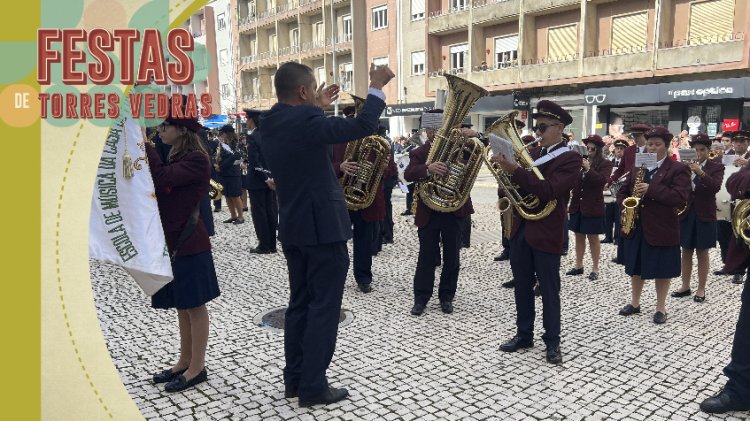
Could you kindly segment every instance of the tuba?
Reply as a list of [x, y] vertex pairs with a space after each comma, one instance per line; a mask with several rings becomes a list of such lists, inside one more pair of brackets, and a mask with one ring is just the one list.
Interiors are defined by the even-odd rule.
[[[519, 187], [512, 182], [510, 176], [490, 161], [486, 152], [483, 156], [485, 162], [496, 179], [499, 185], [506, 193], [505, 197], [500, 199], [499, 207], [502, 214], [513, 206], [522, 218], [529, 220], [537, 220], [547, 217], [555, 208], [557, 204], [556, 200], [549, 200], [540, 211], [534, 212], [541, 204], [539, 197], [529, 194], [524, 195], [519, 191]], [[513, 147], [515, 159], [521, 167], [532, 172], [540, 180], [544, 180], [543, 174], [534, 166], [534, 160], [529, 153], [518, 132], [514, 119], [519, 111], [514, 111], [495, 121], [487, 130], [487, 134], [493, 134], [510, 141]]]
[[645, 166], [641, 166], [636, 175], [633, 185], [633, 190], [631, 190], [631, 196], [624, 199], [622, 203], [621, 220], [621, 232], [626, 237], [630, 236], [635, 226], [635, 222], [638, 217], [638, 212], [641, 200], [641, 195], [636, 195], [632, 193], [634, 190], [636, 185], [642, 183], [644, 179], [646, 169]]
[[734, 210], [733, 210], [731, 218], [732, 229], [735, 236], [738, 240], [741, 239], [746, 245], [750, 246], [750, 199], [745, 199], [736, 201]]
[[469, 111], [479, 98], [486, 96], [490, 93], [479, 86], [456, 76], [446, 74], [449, 91], [444, 109], [442, 127], [437, 130], [426, 161], [427, 166], [433, 162], [443, 162], [448, 166], [448, 172], [444, 175], [431, 174], [429, 178], [419, 183], [417, 187], [420, 199], [431, 209], [440, 212], [452, 212], [461, 208], [469, 197], [472, 188], [486, 152], [483, 144], [477, 138], [465, 138], [458, 133], [458, 128]]
[[[350, 210], [359, 210], [369, 207], [372, 203], [380, 186], [380, 182], [391, 153], [391, 148], [389, 142], [381, 136], [371, 135], [348, 143], [344, 155], [344, 160], [356, 162], [358, 166], [355, 175], [344, 174], [339, 180], [345, 197], [346, 207]], [[364, 99], [351, 95], [355, 103], [356, 113], [359, 114], [364, 103]]]

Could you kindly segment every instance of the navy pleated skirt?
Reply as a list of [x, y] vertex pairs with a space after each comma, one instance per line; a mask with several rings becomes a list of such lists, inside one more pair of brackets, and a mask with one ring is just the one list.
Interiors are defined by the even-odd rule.
[[182, 256], [177, 256], [172, 264], [172, 268], [174, 279], [152, 296], [152, 307], [163, 309], [173, 308], [182, 309], [188, 309], [200, 306], [214, 299], [220, 295], [212, 254], [210, 250], [196, 255]]
[[230, 176], [228, 177], [221, 177], [221, 182], [223, 186], [222, 194], [227, 197], [241, 197], [242, 181], [242, 176]]
[[605, 217], [587, 217], [582, 215], [580, 211], [569, 215], [568, 225], [568, 229], [578, 234], [604, 234], [605, 230]]
[[680, 239], [681, 247], [691, 249], [707, 249], [716, 247], [717, 235], [717, 225], [716, 221], [703, 222], [697, 216], [692, 205], [685, 218], [681, 221], [680, 232]]
[[643, 279], [668, 279], [680, 276], [681, 272], [681, 251], [678, 245], [665, 247], [653, 246], [648, 244], [642, 231], [640, 220], [636, 224], [634, 232], [631, 239], [624, 239], [624, 255], [625, 271], [628, 276], [639, 276]]

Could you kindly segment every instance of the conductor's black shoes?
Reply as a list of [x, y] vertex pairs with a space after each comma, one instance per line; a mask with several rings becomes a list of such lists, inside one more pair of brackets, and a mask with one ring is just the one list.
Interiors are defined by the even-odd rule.
[[562, 355], [559, 346], [549, 347], [546, 350], [546, 361], [551, 364], [557, 365], [562, 363]]
[[533, 347], [533, 340], [524, 340], [518, 336], [514, 336], [513, 338], [499, 346], [499, 349], [504, 352], [515, 352], [520, 349]]
[[450, 314], [453, 312], [453, 306], [451, 301], [441, 301], [440, 304], [441, 310], [443, 313]]
[[426, 307], [426, 305], [421, 303], [415, 303], [411, 310], [411, 314], [416, 316], [420, 316], [424, 311]]
[[299, 407], [310, 407], [316, 405], [325, 405], [334, 403], [342, 400], [349, 396], [347, 389], [343, 388], [337, 388], [329, 387], [326, 392], [316, 397], [305, 399], [299, 398]]
[[709, 413], [724, 413], [732, 411], [743, 411], [750, 410], [750, 404], [743, 404], [739, 402], [725, 390], [721, 390], [720, 392], [713, 396], [704, 400], [700, 405], [700, 409], [704, 412]]

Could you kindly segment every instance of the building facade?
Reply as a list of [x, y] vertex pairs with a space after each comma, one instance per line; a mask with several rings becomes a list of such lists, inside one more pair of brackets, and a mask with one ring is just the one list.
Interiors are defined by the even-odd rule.
[[218, 63], [218, 91], [212, 92], [212, 95], [219, 95], [220, 109], [214, 113], [224, 115], [238, 113], [236, 93], [235, 87], [234, 56], [233, 52], [235, 43], [232, 21], [234, 12], [237, 8], [233, 8], [230, 0], [213, 0], [205, 7], [213, 9], [215, 33], [216, 55], [212, 58]]

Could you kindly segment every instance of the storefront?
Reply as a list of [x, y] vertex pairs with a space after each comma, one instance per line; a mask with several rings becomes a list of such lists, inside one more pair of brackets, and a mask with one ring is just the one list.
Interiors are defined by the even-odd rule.
[[422, 113], [430, 110], [434, 108], [434, 102], [423, 102], [419, 103], [414, 103], [387, 105], [381, 118], [381, 124], [387, 127], [390, 138], [397, 136], [406, 136], [410, 134], [413, 129], [419, 129], [419, 119]]
[[734, 78], [699, 81], [680, 82], [607, 88], [585, 89], [584, 98], [588, 108], [588, 114], [597, 117], [591, 123], [591, 130], [601, 135], [609, 134], [615, 137], [634, 124], [641, 123], [667, 127], [672, 133], [676, 134], [684, 130], [691, 134], [705, 133], [711, 136], [726, 130], [737, 130], [750, 126], [750, 101], [745, 101], [750, 95], [750, 78]]
[[483, 131], [493, 123], [496, 119], [513, 111], [513, 99], [512, 95], [497, 95], [480, 98], [472, 108], [468, 115], [475, 130]]

